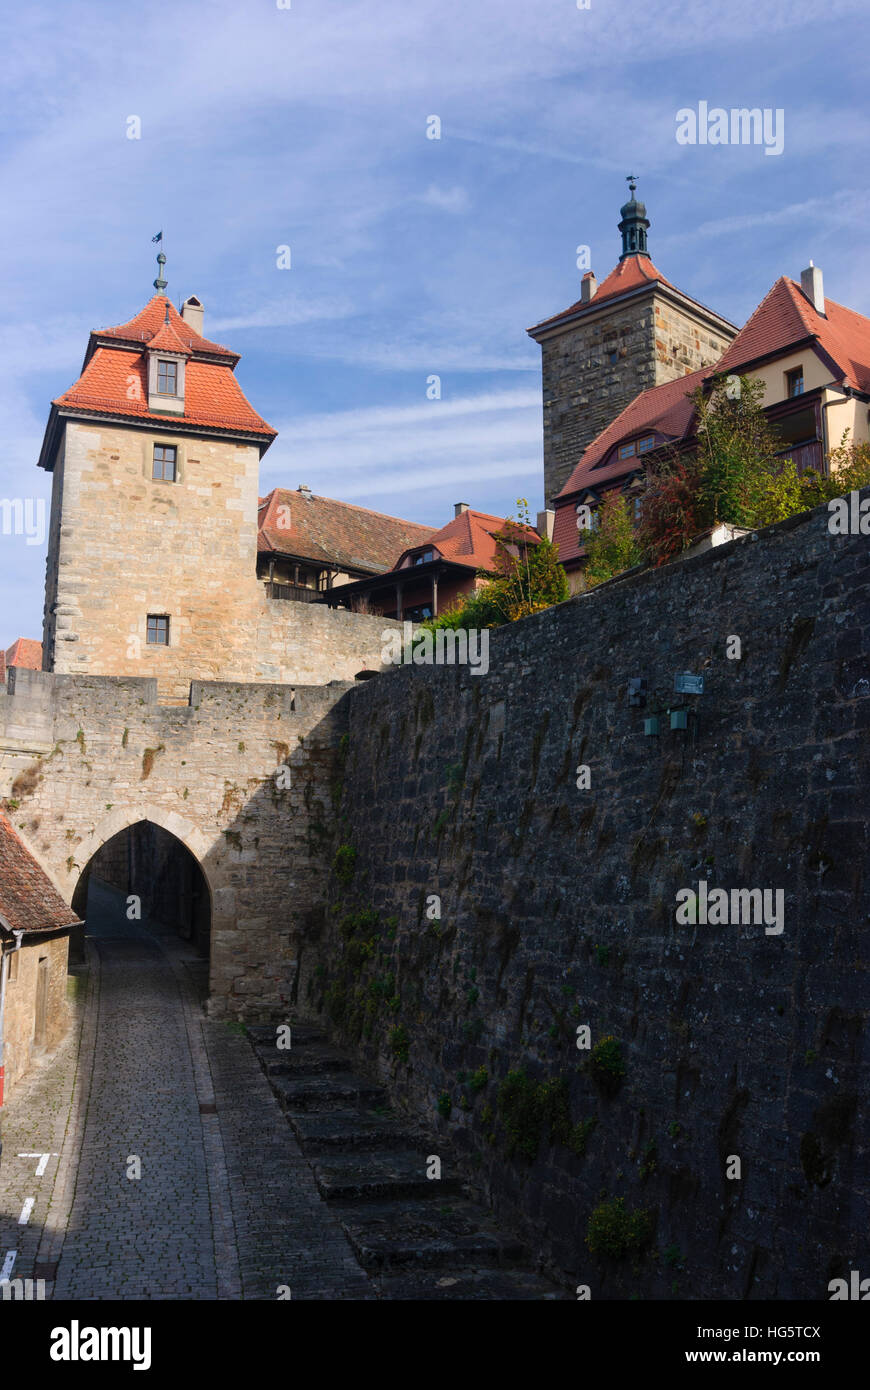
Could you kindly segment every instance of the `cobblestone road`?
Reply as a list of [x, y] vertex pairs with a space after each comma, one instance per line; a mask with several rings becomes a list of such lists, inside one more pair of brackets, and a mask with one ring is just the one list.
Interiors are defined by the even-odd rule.
[[76, 978], [75, 1025], [60, 1051], [15, 1094], [4, 1114], [2, 1167], [0, 1171], [0, 1272], [11, 1278], [46, 1278], [46, 1296], [61, 1299], [276, 1299], [279, 1286], [289, 1288], [292, 1299], [372, 1299], [376, 1295], [336, 1220], [318, 1194], [311, 1172], [245, 1037], [231, 1026], [205, 1019], [200, 1008], [205, 968], [185, 944], [125, 922], [122, 902], [104, 894], [100, 922], [89, 942], [89, 967]]

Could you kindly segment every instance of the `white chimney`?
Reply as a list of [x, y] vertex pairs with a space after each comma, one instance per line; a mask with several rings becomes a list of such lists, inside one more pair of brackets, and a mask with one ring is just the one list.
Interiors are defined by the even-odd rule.
[[581, 287], [581, 303], [587, 303], [593, 299], [597, 289], [597, 281], [593, 271], [588, 271], [582, 276]]
[[811, 259], [808, 269], [801, 271], [801, 287], [804, 294], [820, 315], [825, 316], [825, 302], [823, 288], [823, 280], [821, 268], [815, 267]]
[[454, 516], [457, 517], [469, 510], [469, 504], [462, 502], [454, 503]]
[[297, 491], [303, 495], [303, 497], [310, 499], [312, 496], [312, 492], [310, 488], [307, 484], [298, 485]]
[[191, 296], [182, 304], [181, 316], [191, 327], [194, 332], [202, 337], [204, 310], [203, 305], [196, 296]]
[[536, 529], [539, 535], [543, 538], [552, 541], [554, 529], [555, 512], [551, 508], [537, 513], [536, 524]]

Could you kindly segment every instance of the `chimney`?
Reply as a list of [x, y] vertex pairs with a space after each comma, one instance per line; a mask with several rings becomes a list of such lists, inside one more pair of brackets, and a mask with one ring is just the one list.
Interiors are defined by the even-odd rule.
[[555, 513], [553, 509], [547, 509], [537, 513], [536, 524], [536, 530], [541, 537], [549, 541], [553, 540]]
[[191, 296], [182, 304], [181, 316], [191, 327], [194, 332], [201, 336], [203, 328], [204, 307], [196, 296]]
[[801, 290], [820, 315], [825, 316], [825, 304], [822, 272], [820, 268], [815, 267], [811, 259], [808, 268], [801, 272]]
[[593, 271], [588, 271], [582, 276], [581, 287], [581, 302], [586, 303], [590, 302], [596, 293], [597, 287], [597, 281]]
[[298, 485], [297, 491], [302, 494], [305, 498], [309, 499], [313, 496], [310, 487], [306, 484]]
[[454, 503], [454, 517], [457, 517], [469, 510], [469, 504], [462, 502]]

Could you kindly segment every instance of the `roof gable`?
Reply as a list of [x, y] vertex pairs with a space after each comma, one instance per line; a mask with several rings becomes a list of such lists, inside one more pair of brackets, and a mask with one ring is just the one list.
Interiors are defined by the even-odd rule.
[[275, 489], [260, 501], [258, 516], [258, 552], [282, 554], [348, 569], [379, 573], [390, 570], [399, 552], [430, 541], [432, 528], [336, 500], [285, 489]]
[[74, 925], [80, 920], [63, 900], [44, 871], [16, 833], [6, 815], [0, 812], [0, 860], [3, 870], [0, 880], [0, 913], [10, 929], [31, 932], [51, 931]]

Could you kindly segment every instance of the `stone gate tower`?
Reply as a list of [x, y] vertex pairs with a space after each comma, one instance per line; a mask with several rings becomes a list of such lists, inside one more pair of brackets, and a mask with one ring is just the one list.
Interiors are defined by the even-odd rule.
[[233, 375], [240, 356], [202, 336], [203, 307], [193, 296], [177, 311], [165, 295], [166, 281], [158, 277], [155, 294], [136, 316], [123, 325], [91, 332], [79, 380], [53, 402], [38, 464], [53, 474], [44, 617], [44, 667], [59, 673], [157, 677], [162, 690], [182, 698], [192, 674], [204, 679], [249, 680], [263, 602], [256, 576], [257, 513], [260, 457], [277, 433], [252, 408]]
[[549, 506], [564, 485], [586, 447], [639, 392], [716, 362], [737, 332], [737, 327], [677, 289], [652, 263], [647, 244], [648, 222], [645, 205], [635, 198], [636, 180], [629, 176], [630, 199], [621, 209], [622, 254], [617, 265], [599, 286], [591, 270], [583, 275], [580, 301], [527, 331], [542, 347], [545, 500]]

